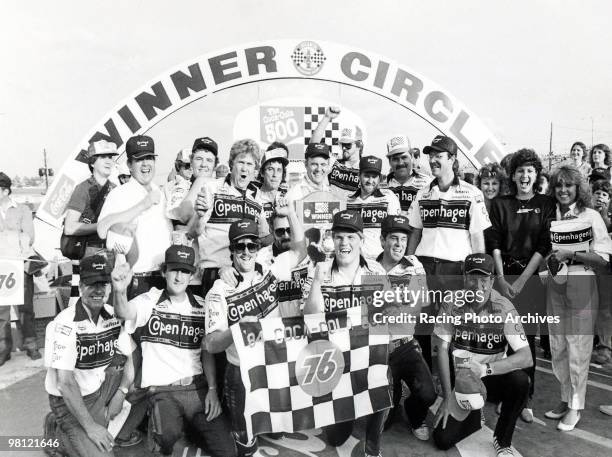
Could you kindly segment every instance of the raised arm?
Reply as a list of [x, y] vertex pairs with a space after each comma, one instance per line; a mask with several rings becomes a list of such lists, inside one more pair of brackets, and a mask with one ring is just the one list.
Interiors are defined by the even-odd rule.
[[340, 114], [340, 108], [335, 106], [327, 108], [324, 115], [320, 120], [317, 126], [313, 132], [310, 141], [311, 144], [315, 143], [319, 143], [324, 137], [326, 128], [328, 124]]

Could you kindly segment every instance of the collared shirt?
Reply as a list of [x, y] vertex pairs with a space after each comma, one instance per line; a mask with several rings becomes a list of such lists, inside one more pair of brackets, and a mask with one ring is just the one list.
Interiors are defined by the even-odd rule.
[[113, 307], [106, 304], [101, 311], [97, 322], [93, 322], [87, 309], [79, 298], [75, 304], [63, 310], [47, 325], [45, 340], [45, 365], [48, 369], [45, 381], [45, 388], [50, 395], [61, 396], [58, 386], [57, 369], [72, 371], [82, 396], [97, 392], [105, 378], [105, 370], [115, 354], [121, 323], [114, 315]]
[[245, 218], [259, 221], [263, 216], [263, 208], [255, 199], [257, 191], [256, 187], [250, 185], [243, 191], [238, 189], [231, 184], [231, 174], [225, 178], [209, 182], [204, 184], [209, 195], [212, 195], [212, 205], [201, 219], [199, 224], [203, 224], [203, 230], [198, 238], [200, 254], [204, 268], [219, 268], [231, 264], [228, 233], [230, 225], [234, 222]]
[[443, 193], [438, 186], [436, 179], [417, 193], [414, 203], [410, 208], [408, 219], [411, 226], [418, 229], [422, 229], [422, 236], [415, 253], [418, 256], [427, 256], [452, 261], [463, 261], [467, 255], [473, 253], [470, 235], [475, 233], [482, 232], [491, 225], [482, 192], [476, 187], [455, 177], [452, 185]]
[[581, 161], [580, 165], [576, 166], [574, 161], [570, 158], [565, 163], [565, 165], [569, 165], [574, 167], [578, 169], [583, 177], [587, 179], [590, 174], [592, 169], [590, 164], [586, 161]]
[[341, 198], [347, 198], [358, 190], [360, 181], [359, 174], [359, 168], [354, 168], [346, 166], [338, 160], [334, 160], [331, 164], [331, 170], [328, 176], [329, 184], [332, 192]]
[[[402, 298], [401, 303], [400, 312], [418, 317], [421, 309], [429, 305], [427, 295], [428, 287], [423, 266], [415, 255], [409, 255], [404, 257], [386, 273], [394, 290], [400, 289]], [[405, 323], [401, 326], [389, 326], [394, 339], [402, 338], [406, 336], [413, 336], [415, 323]], [[382, 267], [383, 252], [377, 257], [377, 261]]]
[[116, 185], [109, 180], [103, 185], [99, 184], [93, 175], [76, 186], [73, 192], [66, 208], [80, 213], [79, 222], [91, 224], [97, 222], [99, 214], [103, 204], [109, 193]]
[[[268, 270], [257, 264], [255, 270], [250, 275], [245, 275], [235, 288], [229, 285], [220, 279], [216, 280], [205, 299], [206, 319], [206, 334], [225, 330], [247, 315], [255, 316], [259, 318], [267, 316], [277, 317], [281, 315], [278, 305], [278, 281], [291, 281], [291, 271], [297, 265], [299, 260], [293, 251], [288, 251], [278, 256]], [[226, 350], [227, 360], [237, 366], [241, 365], [233, 342]]]
[[297, 201], [302, 200], [311, 193], [320, 191], [327, 192], [331, 192], [331, 190], [326, 178], [320, 186], [314, 183], [308, 176], [307, 174], [299, 181], [288, 191], [287, 196], [289, 203], [293, 204]]
[[171, 299], [165, 290], [153, 288], [148, 292], [140, 295], [128, 302], [137, 312], [135, 319], [125, 321], [125, 329], [142, 348], [142, 388], [168, 385], [186, 377], [200, 375], [203, 371], [201, 356], [201, 347], [205, 329], [205, 313], [203, 299], [188, 292], [182, 302]]
[[177, 174], [173, 179], [169, 181], [164, 185], [163, 190], [167, 204], [166, 207], [166, 216], [171, 220], [179, 221], [177, 213], [178, 208], [188, 193], [192, 185], [192, 181], [186, 179], [180, 175]]
[[364, 241], [362, 252], [366, 259], [371, 260], [375, 260], [382, 251], [380, 239], [382, 221], [389, 215], [396, 215], [400, 214], [400, 203], [396, 195], [388, 189], [377, 189], [371, 194], [364, 199], [361, 195], [361, 188], [347, 199], [347, 210], [351, 210], [360, 212], [363, 222], [364, 230], [363, 228]]
[[[468, 303], [458, 307], [457, 301], [444, 301], [438, 315], [438, 321], [435, 325], [433, 333], [443, 340], [453, 345], [453, 349], [465, 350], [472, 354], [474, 360], [482, 364], [489, 363], [505, 358], [508, 343], [515, 352], [524, 347], [528, 347], [528, 342], [517, 312], [511, 302], [496, 291], [492, 289], [489, 303], [476, 313]], [[472, 316], [487, 317], [492, 323], [477, 322]]]
[[30, 254], [30, 248], [34, 241], [35, 236], [31, 209], [26, 205], [16, 203], [14, 199], [9, 196], [9, 207], [5, 210], [0, 209], [0, 252], [7, 256], [26, 256]]
[[401, 215], [408, 216], [409, 209], [419, 190], [427, 186], [431, 182], [431, 177], [413, 170], [411, 175], [406, 182], [401, 183], [394, 177], [393, 173], [389, 174], [387, 181], [388, 188], [393, 191], [398, 198], [401, 206]]
[[[164, 258], [166, 249], [171, 245], [172, 237], [172, 224], [166, 215], [166, 200], [162, 191], [160, 202], [143, 212], [133, 221], [136, 225], [135, 240], [138, 244], [138, 259], [133, 268], [134, 273], [145, 273], [159, 270]], [[98, 219], [102, 221], [107, 216], [128, 210], [140, 202], [148, 195], [148, 191], [132, 177], [127, 183], [112, 190], [107, 197]], [[159, 189], [156, 184], [151, 183], [152, 189]]]

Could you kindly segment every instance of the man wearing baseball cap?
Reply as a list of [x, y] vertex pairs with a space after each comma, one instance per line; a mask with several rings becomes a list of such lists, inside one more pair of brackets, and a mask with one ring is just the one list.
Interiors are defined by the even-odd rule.
[[151, 137], [140, 135], [129, 138], [126, 144], [127, 164], [132, 177], [126, 184], [115, 188], [109, 193], [99, 215], [98, 235], [105, 240], [109, 229], [116, 224], [129, 224], [134, 230], [134, 241], [137, 245], [139, 253], [137, 261], [133, 266], [134, 281], [128, 294], [130, 298], [147, 291], [152, 287], [163, 288], [163, 279], [159, 272], [165, 251], [171, 245], [172, 235], [172, 224], [166, 213], [166, 199], [162, 191], [154, 182], [156, 163], [155, 145]]
[[[404, 408], [414, 435], [417, 439], [425, 441], [429, 439], [429, 429], [425, 422], [429, 407], [434, 403], [437, 397], [433, 380], [430, 370], [423, 358], [418, 341], [414, 337], [414, 325], [406, 324], [401, 332], [394, 333], [390, 347], [389, 363], [393, 379], [393, 402], [394, 406], [385, 425], [385, 429], [402, 416], [398, 409], [402, 394], [402, 381], [410, 388], [410, 396], [404, 400]], [[377, 258], [378, 263], [384, 268], [393, 288], [412, 291], [414, 292], [410, 300], [404, 300], [403, 312], [418, 316], [426, 298], [427, 288], [424, 269], [416, 256], [404, 256], [411, 229], [407, 218], [401, 215], [389, 215], [382, 221], [380, 241], [384, 250]]]
[[[21, 258], [25, 259], [33, 254], [32, 247], [35, 235], [31, 210], [27, 205], [18, 203], [11, 197], [12, 189], [12, 180], [4, 173], [0, 171], [0, 251], [3, 256]], [[24, 270], [24, 304], [16, 303], [20, 319], [22, 335], [24, 339], [23, 346], [27, 354], [31, 359], [35, 360], [41, 357], [37, 347], [33, 301], [34, 291], [33, 276]], [[10, 314], [11, 306], [0, 306], [0, 367], [10, 358], [13, 345]]]
[[418, 191], [424, 187], [430, 182], [431, 178], [417, 171], [416, 165], [415, 148], [411, 148], [410, 139], [405, 135], [398, 134], [390, 138], [387, 142], [387, 156], [390, 167], [390, 172], [387, 178], [387, 182], [388, 188], [392, 190], [399, 199], [401, 207], [401, 214], [408, 216], [408, 210]]
[[195, 251], [191, 246], [173, 245], [166, 250], [162, 271], [167, 286], [163, 289], [154, 288], [128, 301], [127, 288], [132, 279], [132, 274], [128, 263], [117, 264], [112, 274], [114, 305], [117, 315], [125, 320], [125, 330], [138, 344], [142, 351], [142, 372], [141, 387], [148, 390], [148, 399], [152, 409], [151, 415], [155, 442], [160, 446], [162, 455], [171, 455], [174, 444], [184, 433], [188, 425], [197, 430], [193, 437], [203, 441], [202, 446], [216, 456], [233, 456], [235, 452], [227, 422], [221, 414], [221, 406], [218, 396], [214, 356], [202, 348], [206, 324], [204, 302], [202, 298], [191, 293], [188, 288], [191, 277], [195, 270]]
[[301, 200], [311, 193], [319, 191], [328, 192], [331, 190], [327, 178], [329, 167], [330, 150], [329, 146], [323, 143], [311, 143], [307, 147], [305, 153], [305, 161], [306, 175], [288, 191], [287, 196], [288, 200], [293, 204], [297, 201]]
[[[224, 396], [225, 405], [230, 414], [231, 426], [239, 456], [250, 456], [257, 451], [257, 440], [248, 441], [244, 416], [244, 398], [245, 394], [240, 371], [240, 361], [232, 337], [230, 327], [239, 321], [256, 320], [265, 316], [277, 316], [284, 315], [278, 304], [278, 281], [291, 281], [291, 272], [306, 256], [306, 250], [303, 240], [303, 230], [293, 207], [284, 199], [278, 199], [275, 208], [276, 215], [288, 218], [292, 242], [290, 249], [278, 255], [269, 269], [265, 269], [255, 261], [261, 247], [258, 227], [256, 222], [250, 219], [243, 219], [232, 223], [229, 228], [229, 238], [232, 265], [230, 269], [232, 278], [226, 280], [228, 275], [224, 274], [214, 284], [206, 296], [206, 349], [212, 353], [225, 352], [229, 363], [225, 371]], [[271, 301], [264, 297], [272, 297]]]
[[400, 213], [400, 202], [394, 193], [387, 189], [380, 189], [382, 160], [374, 156], [366, 156], [361, 158], [359, 165], [360, 175], [360, 184], [358, 190], [347, 199], [347, 210], [360, 212], [364, 227], [363, 232], [364, 240], [362, 253], [367, 260], [376, 260], [381, 251], [380, 239], [382, 222], [387, 215], [396, 215]]
[[[342, 158], [338, 160], [333, 159], [332, 163], [330, 163], [329, 183], [334, 193], [341, 197], [345, 198], [357, 191], [359, 183], [359, 161], [362, 155], [364, 146], [362, 128], [354, 124], [348, 124], [340, 126], [340, 135], [339, 142], [342, 149]], [[330, 122], [332, 122], [339, 116], [341, 111], [339, 107], [328, 107], [313, 133], [309, 144], [320, 143], [325, 136], [325, 131]]]
[[[381, 283], [381, 288], [386, 289], [390, 288], [384, 269], [375, 261], [370, 262], [362, 256], [363, 235], [364, 225], [360, 212], [345, 210], [334, 214], [332, 229], [335, 256], [333, 262], [321, 262], [317, 264], [313, 277], [308, 279], [305, 293], [307, 297], [304, 310], [305, 314], [339, 311], [346, 308], [345, 303], [350, 300], [350, 306], [354, 306], [352, 297], [366, 298], [364, 284], [372, 285], [372, 281], [363, 278], [370, 276], [379, 276]], [[366, 435], [366, 441], [365, 450], [366, 456], [378, 456], [380, 452], [381, 440], [384, 425], [385, 411], [380, 411], [360, 419], [365, 421]], [[333, 446], [340, 446], [346, 441], [353, 431], [354, 421], [345, 421], [323, 428], [327, 443]], [[367, 313], [367, 306], [362, 306], [362, 313]]]
[[[47, 369], [45, 388], [49, 396], [51, 412], [45, 420], [46, 438], [53, 438], [54, 432], [68, 454], [78, 456], [104, 456], [113, 455], [112, 450], [115, 442], [108, 429], [109, 420], [118, 414], [133, 380], [132, 371], [122, 367], [122, 362], [116, 354], [121, 322], [114, 314], [114, 308], [108, 304], [111, 288], [111, 268], [108, 258], [102, 255], [84, 257], [80, 263], [79, 300], [62, 311], [47, 325], [45, 363]], [[142, 438], [135, 433], [129, 445], [137, 444]]]
[[[439, 134], [433, 140], [431, 145], [424, 148], [423, 152], [429, 156], [429, 162], [434, 178], [430, 184], [419, 190], [409, 210], [408, 218], [413, 231], [410, 236], [407, 253], [417, 255], [425, 269], [429, 289], [443, 293], [449, 290], [455, 290], [462, 287], [462, 263], [466, 256], [472, 253], [485, 252], [484, 230], [491, 226], [485, 205], [483, 194], [478, 188], [459, 179], [457, 154], [459, 149], [453, 139]], [[431, 368], [431, 339], [427, 334], [430, 330], [419, 325], [416, 332], [426, 361]], [[422, 311], [431, 315], [436, 314], [439, 303], [434, 301]]]
[[[512, 456], [511, 442], [516, 423], [527, 400], [529, 379], [523, 369], [534, 364], [519, 316], [511, 302], [493, 289], [495, 268], [493, 258], [486, 254], [469, 254], [464, 261], [464, 290], [454, 291], [452, 300], [444, 301], [437, 318], [434, 332], [438, 349], [438, 364], [443, 394], [443, 400], [435, 419], [434, 441], [439, 448], [448, 449], [458, 442], [481, 428], [481, 415], [479, 410], [463, 413], [459, 410], [479, 408], [476, 396], [478, 389], [465, 384], [452, 391], [448, 345], [453, 345], [456, 366], [470, 369], [486, 386], [487, 400], [501, 402], [501, 413], [493, 434], [493, 444], [498, 456]], [[489, 320], [486, 326], [481, 325], [477, 318]], [[508, 344], [515, 353], [506, 357]]]

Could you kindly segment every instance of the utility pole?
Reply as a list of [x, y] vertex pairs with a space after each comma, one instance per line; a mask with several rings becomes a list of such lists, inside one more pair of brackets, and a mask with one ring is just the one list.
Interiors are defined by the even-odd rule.
[[549, 150], [549, 165], [548, 169], [550, 173], [551, 168], [552, 158], [553, 153], [552, 150], [552, 146], [553, 128], [553, 124], [551, 121], [550, 130]]
[[44, 156], [44, 160], [45, 176], [46, 191], [48, 191], [49, 184], [48, 183], [48, 174], [47, 157], [46, 148], [43, 149]]

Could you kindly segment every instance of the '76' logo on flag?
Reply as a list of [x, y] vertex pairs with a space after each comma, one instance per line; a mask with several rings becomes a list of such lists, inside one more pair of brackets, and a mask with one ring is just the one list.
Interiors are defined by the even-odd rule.
[[313, 397], [318, 397], [329, 393], [338, 385], [344, 369], [344, 358], [341, 350], [335, 345], [327, 340], [318, 340], [312, 342], [301, 351], [296, 361], [295, 371], [298, 382], [304, 392]]

